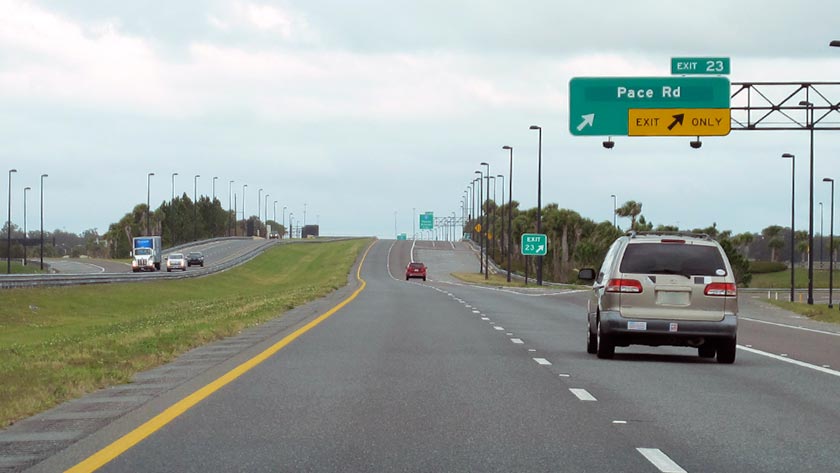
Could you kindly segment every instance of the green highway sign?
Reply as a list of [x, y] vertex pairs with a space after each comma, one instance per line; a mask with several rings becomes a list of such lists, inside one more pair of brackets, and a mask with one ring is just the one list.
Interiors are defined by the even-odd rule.
[[726, 75], [730, 74], [730, 58], [726, 57], [708, 57], [682, 58], [678, 57], [676, 58], [671, 58], [671, 73], [675, 75], [700, 75], [704, 74], [713, 75]]
[[404, 233], [402, 233], [397, 235], [397, 240], [407, 240], [407, 235]]
[[572, 135], [585, 136], [617, 136], [628, 135], [629, 109], [655, 108], [659, 109], [674, 108], [730, 108], [730, 84], [728, 78], [712, 76], [696, 77], [577, 77], [570, 80], [570, 116], [569, 129]]
[[420, 230], [430, 230], [434, 229], [434, 217], [432, 212], [427, 212], [420, 215], [419, 218], [419, 226]]
[[521, 254], [528, 256], [544, 256], [547, 252], [547, 236], [544, 234], [526, 234], [521, 235]]

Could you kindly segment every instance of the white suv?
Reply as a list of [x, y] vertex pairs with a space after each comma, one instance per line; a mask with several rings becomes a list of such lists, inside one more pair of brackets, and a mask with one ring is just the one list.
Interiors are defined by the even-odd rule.
[[594, 280], [588, 310], [587, 351], [601, 358], [612, 358], [616, 346], [643, 345], [656, 346], [665, 345], [697, 347], [700, 357], [711, 358], [716, 356], [719, 363], [733, 363], [735, 359], [738, 305], [735, 277], [725, 253], [719, 244], [706, 235], [676, 232], [630, 232], [616, 240], [610, 248], [599, 272], [588, 268], [579, 271], [580, 280]]

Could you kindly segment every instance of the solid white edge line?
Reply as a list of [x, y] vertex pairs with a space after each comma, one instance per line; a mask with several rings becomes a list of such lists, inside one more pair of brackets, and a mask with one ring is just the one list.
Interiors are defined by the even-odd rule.
[[773, 322], [747, 317], [741, 316], [740, 319], [764, 324], [777, 326], [781, 327], [794, 329], [811, 332], [827, 335], [836, 336], [840, 336], [840, 333], [831, 332], [803, 327], [792, 325]]
[[790, 358], [777, 355], [741, 345], [737, 345], [737, 348], [755, 354], [764, 356], [788, 363], [822, 372], [828, 374], [840, 377], [840, 371], [838, 371]]
[[410, 262], [414, 262], [414, 251], [416, 242], [416, 238], [415, 240], [413, 240], [410, 252]]
[[544, 366], [551, 365], [551, 362], [544, 358], [532, 358], [534, 361], [541, 365], [546, 365]]
[[584, 401], [598, 401], [595, 397], [586, 390], [581, 388], [570, 388], [569, 391], [576, 396], [579, 400]]
[[636, 450], [663, 473], [687, 473], [687, 472], [660, 450], [653, 448], [637, 448]]
[[511, 342], [515, 344], [524, 344], [524, 343], [521, 339], [517, 338], [511, 338]]

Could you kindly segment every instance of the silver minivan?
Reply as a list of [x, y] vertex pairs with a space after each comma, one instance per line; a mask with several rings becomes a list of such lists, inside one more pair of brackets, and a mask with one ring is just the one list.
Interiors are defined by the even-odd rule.
[[600, 271], [588, 268], [580, 270], [579, 279], [594, 281], [588, 307], [587, 351], [601, 358], [613, 358], [615, 346], [643, 345], [654, 346], [667, 345], [696, 347], [701, 358], [712, 358], [716, 356], [719, 363], [733, 363], [735, 358], [738, 308], [736, 281], [726, 254], [718, 243], [705, 234], [674, 232], [630, 232], [615, 241], [608, 251]]

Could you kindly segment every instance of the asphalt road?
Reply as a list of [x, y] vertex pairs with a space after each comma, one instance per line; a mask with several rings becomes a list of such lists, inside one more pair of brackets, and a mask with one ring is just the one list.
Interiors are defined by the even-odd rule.
[[[476, 471], [767, 472], [840, 471], [840, 456], [836, 452], [840, 419], [840, 376], [836, 333], [790, 318], [789, 314], [766, 309], [759, 300], [743, 300], [737, 362], [730, 366], [699, 358], [693, 348], [618, 347], [614, 360], [601, 360], [585, 352], [585, 293], [555, 289], [505, 290], [467, 285], [453, 280], [448, 272], [478, 270], [474, 254], [464, 245], [379, 241], [371, 248], [360, 274], [368, 286], [352, 302], [265, 360], [160, 427], [106, 464], [100, 471]], [[230, 368], [226, 366], [209, 369], [201, 380], [164, 393], [36, 467], [33, 471], [55, 471], [74, 465]], [[429, 265], [428, 281], [404, 281], [404, 266], [412, 257]], [[295, 325], [263, 342], [271, 344], [293, 331]]]

